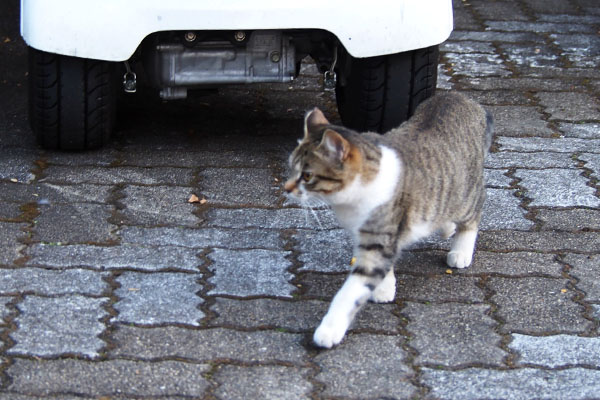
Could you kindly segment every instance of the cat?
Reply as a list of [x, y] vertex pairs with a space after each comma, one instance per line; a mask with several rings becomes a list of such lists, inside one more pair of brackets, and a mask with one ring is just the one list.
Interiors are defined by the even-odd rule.
[[476, 102], [458, 93], [438, 94], [421, 103], [408, 121], [383, 135], [370, 132], [358, 133], [344, 127], [332, 125], [318, 108], [308, 112], [304, 120], [304, 135], [289, 158], [291, 174], [283, 186], [287, 194], [303, 203], [316, 198], [331, 206], [341, 226], [348, 230], [353, 238], [355, 262], [346, 281], [334, 297], [326, 314], [313, 335], [313, 341], [319, 347], [330, 348], [341, 342], [356, 313], [369, 300], [380, 303], [394, 301], [396, 290], [394, 264], [403, 248], [437, 231], [442, 231], [444, 238], [455, 236], [446, 260], [449, 267], [464, 268], [471, 264], [485, 196], [483, 164], [492, 142], [493, 117]]

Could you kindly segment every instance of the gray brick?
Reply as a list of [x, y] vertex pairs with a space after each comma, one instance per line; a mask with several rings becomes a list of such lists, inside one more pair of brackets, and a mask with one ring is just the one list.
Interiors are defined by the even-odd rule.
[[129, 269], [149, 271], [166, 270], [164, 269], [198, 272], [198, 266], [202, 264], [201, 260], [197, 257], [198, 250], [179, 247], [163, 246], [150, 247], [129, 245], [113, 246], [72, 245], [62, 246], [40, 244], [35, 244], [28, 249], [28, 254], [31, 258], [27, 262], [27, 266], [41, 266], [55, 268], [61, 268], [85, 266], [97, 269]]
[[596, 337], [582, 337], [567, 335], [563, 335], [545, 336], [541, 337], [513, 334], [513, 339], [508, 346], [520, 355], [517, 361], [518, 365], [536, 365], [548, 368], [553, 368], [565, 366], [582, 365], [600, 367], [600, 338]]
[[200, 173], [202, 192], [211, 204], [234, 205], [273, 206], [277, 203], [279, 196], [278, 192], [281, 190], [281, 183], [274, 180], [273, 173], [269, 170], [265, 169], [217, 168], [205, 168]]
[[320, 373], [314, 378], [326, 385], [323, 395], [331, 397], [364, 398], [410, 398], [416, 394], [418, 389], [410, 381], [413, 374], [411, 369], [406, 363], [407, 354], [400, 346], [401, 339], [393, 336], [363, 335], [350, 335], [336, 348], [319, 353], [314, 360], [320, 368]]
[[57, 184], [45, 183], [19, 184], [9, 183], [11, 184], [0, 183], [0, 197], [5, 201], [16, 202], [21, 204], [30, 203], [37, 203], [42, 200], [46, 203], [50, 204], [93, 203], [104, 203], [108, 202], [113, 187], [105, 185], [83, 184]]
[[510, 170], [506, 169], [490, 169], [486, 168], [484, 171], [484, 176], [486, 187], [505, 188], [507, 189], [511, 187], [512, 178], [505, 175]]
[[578, 280], [576, 286], [585, 293], [585, 301], [592, 302], [600, 302], [600, 256], [596, 254], [594, 255], [585, 255], [567, 254], [563, 261], [572, 266], [570, 273], [573, 276]]
[[576, 9], [571, 3], [565, 2], [561, 0], [525, 0], [526, 5], [535, 13], [552, 13], [557, 14], [561, 13], [568, 14], [577, 14]]
[[525, 218], [526, 211], [520, 207], [521, 201], [514, 195], [512, 190], [508, 190], [489, 188], [486, 190], [487, 198], [484, 204], [482, 219], [479, 228], [482, 230], [497, 230], [504, 229], [527, 230], [534, 226], [533, 222]]
[[581, 154], [578, 158], [585, 162], [585, 168], [592, 170], [593, 175], [598, 179], [600, 179], [600, 154], [593, 154], [587, 153], [585, 154]]
[[178, 185], [187, 185], [194, 179], [193, 170], [185, 168], [155, 167], [149, 168], [123, 167], [105, 167], [79, 166], [75, 169], [70, 166], [58, 166], [52, 165], [44, 170], [45, 177], [42, 181], [46, 182], [80, 184], [87, 183], [109, 185], [116, 184], [131, 183], [145, 185], [163, 185], [167, 184]]
[[427, 398], [432, 399], [464, 400], [503, 399], [528, 400], [533, 398], [559, 400], [591, 399], [596, 398], [600, 388], [600, 371], [581, 368], [577, 368], [555, 371], [542, 370], [529, 368], [510, 370], [493, 370], [473, 368], [457, 371], [436, 370], [427, 368], [423, 368], [422, 382], [432, 389]]
[[200, 221], [197, 217], [192, 214], [196, 209], [196, 205], [188, 203], [188, 198], [198, 190], [193, 188], [181, 187], [157, 186], [128, 186], [123, 191], [126, 197], [119, 200], [125, 207], [120, 213], [124, 222], [135, 225], [153, 226], [170, 224], [171, 225], [193, 227], [198, 225]]
[[576, 123], [560, 122], [558, 125], [560, 130], [564, 133], [566, 137], [575, 137], [579, 138], [590, 139], [599, 138], [600, 134], [600, 124], [596, 123]]
[[[550, 37], [554, 43], [562, 49], [562, 53], [568, 58], [570, 62], [580, 67], [593, 68], [597, 68], [600, 66], [600, 62], [597, 56], [600, 51], [600, 42], [597, 35], [570, 34], [552, 33]], [[589, 29], [594, 29], [593, 27], [588, 25]]]
[[152, 360], [163, 358], [176, 358], [190, 360], [196, 362], [217, 359], [234, 360], [238, 362], [305, 362], [307, 353], [302, 344], [304, 339], [303, 335], [269, 331], [246, 332], [220, 328], [196, 330], [176, 327], [139, 328], [130, 326], [119, 325], [112, 339], [118, 344], [111, 352], [112, 356]]
[[220, 385], [215, 392], [216, 397], [220, 399], [251, 399], [282, 400], [311, 399], [312, 386], [307, 380], [311, 370], [294, 367], [268, 366], [242, 367], [238, 366], [223, 366], [215, 373], [214, 378]]
[[427, 301], [441, 302], [450, 301], [452, 302], [459, 301], [479, 302], [484, 300], [484, 294], [481, 289], [477, 286], [478, 279], [471, 277], [464, 277], [445, 274], [446, 273], [442, 274], [430, 276], [418, 276], [401, 274], [397, 274], [397, 298], [404, 300]]
[[589, 253], [595, 252], [600, 246], [600, 235], [594, 232], [580, 232], [576, 233], [556, 231], [526, 232], [520, 231], [485, 231], [479, 233], [477, 248], [482, 250], [503, 251], [533, 251], [557, 253], [564, 252]]
[[0, 205], [0, 220], [16, 220], [20, 218], [22, 214], [21, 207], [18, 203], [10, 203], [2, 202]]
[[532, 169], [545, 168], [576, 168], [575, 162], [570, 155], [566, 153], [544, 152], [529, 152], [525, 153], [521, 152], [503, 151], [489, 154], [486, 160], [486, 166], [489, 168], [528, 168]]
[[18, 238], [25, 236], [23, 229], [27, 228], [27, 224], [8, 223], [0, 222], [0, 243], [2, 243], [1, 247], [2, 251], [0, 253], [0, 264], [10, 265], [16, 259], [21, 257], [21, 251], [25, 247], [19, 243]]
[[520, 137], [523, 136], [536, 136], [549, 137], [553, 135], [552, 130], [548, 127], [546, 122], [543, 120], [543, 116], [536, 107], [520, 106], [487, 106], [486, 108], [493, 113], [495, 121], [494, 131], [495, 135], [500, 136]]
[[71, 359], [44, 361], [17, 359], [7, 372], [11, 379], [11, 383], [8, 389], [18, 393], [24, 393], [40, 396], [70, 394], [81, 396], [92, 396], [96, 399], [100, 396], [177, 396], [201, 397], [210, 384], [203, 376], [210, 368], [204, 364], [193, 364], [176, 361], [164, 361], [148, 363], [124, 360], [114, 360], [98, 362], [90, 362]]
[[76, 167], [85, 166], [108, 167], [117, 163], [119, 154], [115, 149], [105, 148], [100, 151], [74, 152], [50, 152], [44, 155], [48, 164]]
[[235, 249], [261, 248], [274, 250], [283, 248], [284, 244], [279, 231], [261, 228], [248, 228], [239, 230], [218, 228], [154, 228], [132, 227], [125, 226], [118, 232], [123, 243], [139, 244], [143, 245], [178, 246], [193, 248], [217, 247]]
[[517, 68], [556, 68], [561, 65], [559, 57], [554, 50], [548, 46], [541, 43], [537, 43], [533, 44], [502, 44], [501, 46], [509, 61], [516, 65]]
[[495, 41], [500, 42], [509, 42], [513, 43], [530, 42], [543, 42], [542, 37], [534, 32], [505, 32], [488, 30], [484, 31], [479, 30], [477, 31], [454, 30], [449, 38], [452, 40], [469, 40], [487, 42], [491, 42]]
[[242, 209], [225, 209], [215, 208], [207, 211], [204, 215], [206, 221], [206, 225], [211, 226], [234, 228], [242, 228], [255, 227], [260, 228], [283, 229], [293, 228], [300, 229], [329, 229], [338, 228], [339, 226], [332, 211], [327, 209], [323, 210], [321, 209], [313, 210], [314, 213], [306, 209], [293, 208], [275, 209], [246, 208]]
[[[562, 264], [556, 261], [556, 256], [552, 254], [544, 254], [528, 252], [504, 252], [500, 253], [477, 250], [474, 255], [473, 264], [468, 268], [461, 270], [452, 270], [453, 275], [462, 276], [491, 274], [513, 276], [543, 275], [551, 277], [562, 278]], [[445, 263], [446, 252], [432, 251], [424, 252], [405, 252], [395, 268], [399, 272], [426, 274], [428, 278], [432, 275], [445, 275], [448, 268]], [[427, 301], [427, 293], [425, 290], [420, 300]], [[475, 288], [477, 280], [471, 280], [471, 286]], [[418, 291], [418, 285], [414, 284], [414, 289]], [[455, 300], [457, 295], [453, 293]]]
[[80, 269], [58, 270], [50, 270], [35, 268], [19, 268], [17, 269], [0, 269], [0, 293], [4, 295], [9, 294], [32, 293], [46, 296], [72, 294], [101, 295], [110, 288], [103, 279], [109, 274]]
[[295, 288], [289, 282], [294, 276], [286, 270], [292, 265], [286, 258], [291, 252], [281, 252], [266, 250], [232, 250], [216, 249], [207, 256], [214, 262], [208, 267], [215, 275], [208, 280], [210, 284], [216, 286], [208, 292], [209, 296], [222, 294], [241, 297], [259, 295], [290, 297], [292, 292]]
[[478, 41], [446, 41], [440, 45], [440, 52], [447, 53], [445, 52], [466, 54], [477, 53], [486, 53], [491, 54], [495, 53], [494, 47], [489, 43], [482, 42]]
[[[223, 298], [217, 298], [215, 303], [211, 308], [218, 316], [210, 322], [211, 325], [222, 326], [234, 326], [242, 328], [260, 328], [269, 327], [293, 331], [313, 331], [318, 325], [328, 309], [329, 301], [310, 300], [306, 301], [286, 301], [271, 299], [238, 300]], [[363, 330], [394, 333], [398, 333], [399, 319], [393, 312], [396, 306], [392, 304], [373, 304], [369, 303], [358, 313], [352, 327], [352, 331]]]
[[[578, 83], [567, 79], [538, 79], [534, 77], [512, 78], [511, 79], [492, 77], [482, 77], [476, 79], [462, 80], [461, 85], [464, 89], [485, 90], [524, 90], [539, 91], [541, 90], [550, 91], [573, 90], [574, 87], [578, 87]], [[534, 41], [541, 42], [545, 40], [538, 36]], [[495, 35], [503, 36], [496, 32], [489, 32], [490, 36]], [[475, 36], [481, 36], [481, 32], [476, 32]], [[514, 34], [518, 37], [521, 34]]]
[[88, 357], [97, 357], [99, 351], [107, 344], [98, 337], [106, 327], [99, 321], [108, 314], [102, 305], [108, 302], [108, 298], [90, 298], [77, 295], [68, 295], [63, 297], [49, 298], [34, 296], [26, 296], [24, 300], [16, 305], [21, 313], [15, 319], [18, 329], [9, 336], [17, 343], [8, 350], [8, 354], [14, 354], [45, 357], [57, 356], [63, 354], [82, 354]]
[[503, 62], [501, 58], [496, 54], [474, 53], [465, 54], [461, 53], [445, 53], [444, 55], [453, 71], [453, 75], [471, 77], [498, 76], [510, 76], [511, 72], [502, 64]]
[[533, 334], [555, 333], [559, 332], [568, 333], [581, 333], [590, 328], [591, 322], [583, 318], [584, 308], [572, 300], [574, 293], [568, 289], [568, 281], [564, 279], [534, 278], [535, 277], [514, 279], [491, 277], [487, 284], [494, 294], [490, 300], [498, 306], [497, 314], [504, 322], [501, 330], [506, 331]]
[[541, 105], [545, 107], [545, 111], [551, 114], [551, 118], [555, 119], [571, 121], [577, 121], [595, 119], [600, 119], [600, 103], [592, 96], [586, 93], [570, 92], [562, 92], [558, 93], [554, 92], [541, 92], [536, 95], [540, 99]]
[[496, 2], [492, 3], [488, 2], [483, 2], [479, 3], [474, 3], [473, 6], [477, 12], [483, 19], [490, 20], [527, 21], [528, 19], [527, 15], [522, 10], [522, 9], [518, 3], [506, 2]]
[[569, 24], [545, 22], [506, 21], [488, 21], [486, 24], [489, 30], [506, 31], [530, 31], [538, 33], [542, 32], [546, 33], [553, 32], [559, 32], [563, 33], [574, 32], [594, 32], [593, 26], [578, 24]]
[[527, 196], [534, 200], [529, 204], [532, 207], [540, 206], [553, 207], [572, 207], [579, 206], [596, 207], [600, 206], [600, 198], [595, 196], [595, 190], [587, 185], [587, 179], [581, 175], [580, 170], [564, 169], [530, 170], [517, 169], [515, 173], [516, 177], [521, 179], [520, 185], [527, 190]]
[[72, 204], [52, 204], [48, 206], [39, 207], [41, 213], [36, 219], [36, 224], [34, 230], [34, 238], [39, 241], [48, 242], [77, 243], [83, 242], [90, 243], [110, 242], [116, 239], [113, 232], [117, 227], [108, 222], [112, 212], [113, 207], [106, 205], [79, 203]]
[[0, 323], [5, 323], [7, 318], [12, 312], [8, 305], [10, 303], [15, 299], [11, 297], [8, 297], [0, 296]]
[[37, 151], [33, 150], [18, 148], [0, 148], [0, 163], [3, 167], [0, 171], [0, 180], [16, 180], [22, 183], [30, 183], [36, 177], [32, 172], [35, 166], [34, 162], [38, 156]]
[[565, 209], [561, 210], [547, 209], [538, 209], [535, 217], [543, 222], [542, 229], [547, 230], [573, 231], [590, 230], [600, 230], [600, 210], [588, 209]]
[[153, 274], [130, 272], [125, 272], [117, 278], [120, 288], [116, 290], [115, 295], [120, 299], [113, 305], [119, 314], [111, 320], [121, 322], [152, 325], [157, 324], [176, 323], [193, 325], [198, 326], [200, 319], [204, 317], [203, 312], [198, 309], [203, 300], [196, 295], [203, 287], [197, 282], [200, 276], [195, 274], [171, 273], [151, 273]]
[[496, 323], [489, 315], [490, 307], [486, 305], [473, 305], [452, 303], [444, 304], [427, 305], [415, 303], [407, 303], [406, 307], [402, 309], [402, 313], [410, 319], [406, 329], [414, 335], [408, 344], [418, 352], [414, 362], [419, 365], [430, 365], [435, 364], [450, 367], [456, 367], [479, 363], [500, 366], [507, 353], [500, 349], [501, 336], [495, 332]]
[[268, 155], [264, 153], [249, 154], [243, 151], [239, 150], [219, 152], [207, 151], [179, 151], [167, 150], [157, 151], [153, 148], [143, 148], [138, 152], [130, 152], [123, 154], [120, 160], [120, 164], [142, 167], [154, 167], [158, 166], [167, 167], [192, 168], [203, 167], [237, 167], [258, 168], [266, 166], [269, 161]]
[[350, 237], [346, 231], [341, 229], [320, 231], [310, 230], [299, 230], [293, 235], [293, 239], [297, 242], [297, 247], [300, 252], [298, 259], [304, 264], [299, 270], [307, 270], [323, 272], [344, 272], [349, 271], [352, 254], [352, 242]]

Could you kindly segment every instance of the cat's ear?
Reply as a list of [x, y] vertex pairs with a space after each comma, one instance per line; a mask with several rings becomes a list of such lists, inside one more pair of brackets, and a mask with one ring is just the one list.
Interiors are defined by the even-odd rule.
[[351, 148], [351, 144], [341, 135], [337, 132], [331, 129], [327, 129], [324, 133], [321, 143], [319, 147], [326, 149], [328, 154], [338, 161], [343, 162], [347, 159], [350, 153]]
[[304, 124], [304, 134], [306, 138], [309, 132], [313, 131], [317, 126], [330, 124], [320, 109], [316, 108], [310, 111], [305, 115]]

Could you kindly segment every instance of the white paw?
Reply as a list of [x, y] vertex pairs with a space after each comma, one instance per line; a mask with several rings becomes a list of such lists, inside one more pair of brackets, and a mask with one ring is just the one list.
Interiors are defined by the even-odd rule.
[[472, 261], [472, 252], [450, 251], [447, 256], [447, 265], [452, 268], [458, 268], [460, 269], [468, 267]]
[[396, 291], [396, 280], [392, 276], [392, 279], [388, 278], [384, 279], [376, 288], [372, 293], [369, 300], [376, 303], [388, 303], [393, 301], [395, 297]]
[[345, 327], [335, 326], [322, 322], [315, 332], [313, 336], [313, 340], [316, 345], [323, 348], [331, 348], [341, 342], [345, 334], [347, 328]]

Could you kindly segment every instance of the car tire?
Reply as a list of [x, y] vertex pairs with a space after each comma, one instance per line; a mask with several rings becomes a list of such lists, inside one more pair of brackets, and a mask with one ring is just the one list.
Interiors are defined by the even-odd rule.
[[29, 48], [29, 118], [31, 127], [37, 138], [39, 143], [43, 148], [57, 150], [87, 150], [101, 147], [109, 141], [115, 124], [116, 93], [114, 64], [109, 62], [58, 55]]
[[344, 79], [339, 79], [336, 89], [336, 96], [339, 114], [344, 125], [358, 131], [372, 131], [384, 133], [398, 126], [412, 115], [419, 103], [433, 95], [436, 87], [439, 52], [438, 45], [427, 48], [384, 56], [365, 58], [354, 58], [348, 55]]

